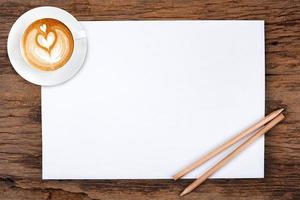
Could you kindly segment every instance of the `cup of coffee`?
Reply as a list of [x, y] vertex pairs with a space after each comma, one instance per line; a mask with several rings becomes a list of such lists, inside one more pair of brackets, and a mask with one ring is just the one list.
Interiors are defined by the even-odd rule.
[[63, 67], [70, 58], [73, 52], [74, 46], [74, 39], [72, 34], [68, 27], [63, 23], [57, 19], [47, 18], [43, 18], [35, 21], [27, 27], [23, 34], [21, 41], [21, 51], [23, 57], [29, 65], [39, 70], [48, 71], [53, 71]]
[[76, 18], [66, 11], [59, 8], [48, 6], [43, 6], [32, 9], [26, 12], [19, 17], [13, 25], [8, 36], [7, 45], [8, 56], [13, 67], [24, 79], [38, 85], [49, 86], [60, 84], [72, 78], [81, 68], [84, 62], [87, 51], [87, 35], [81, 23], [76, 20]]

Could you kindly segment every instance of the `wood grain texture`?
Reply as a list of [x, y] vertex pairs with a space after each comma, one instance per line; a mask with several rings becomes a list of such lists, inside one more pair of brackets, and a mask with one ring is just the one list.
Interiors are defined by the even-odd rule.
[[193, 180], [182, 180], [174, 182], [173, 180], [139, 180], [45, 181], [41, 181], [41, 128], [40, 87], [29, 83], [16, 74], [9, 61], [6, 48], [7, 37], [11, 26], [20, 15], [31, 8], [44, 5], [58, 6], [68, 11], [80, 20], [123, 20], [194, 19], [254, 19], [265, 20], [266, 30], [266, 113], [281, 107], [286, 107], [286, 119], [272, 130], [266, 137], [265, 156], [265, 179], [217, 180], [209, 180], [183, 199], [201, 199], [205, 200], [214, 199], [222, 200], [227, 199], [253, 200], [294, 199], [300, 199], [300, 72], [300, 1], [272, 1], [268, 0], [258, 1], [230, 1], [226, 0], [218, 1], [173, 0], [129, 0], [106, 0], [102, 1], [92, 0], [45, 1], [37, 0], [0, 0], [0, 200], [7, 200], [57, 200], [78, 200], [105, 199], [120, 200], [161, 199], [165, 200], [180, 199], [178, 193]]

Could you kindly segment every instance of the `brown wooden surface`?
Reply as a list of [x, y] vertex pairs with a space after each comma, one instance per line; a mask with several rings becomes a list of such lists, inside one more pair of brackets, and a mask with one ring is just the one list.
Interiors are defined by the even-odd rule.
[[58, 6], [68, 11], [80, 20], [106, 20], [195, 19], [252, 19], [265, 20], [266, 36], [266, 112], [282, 107], [286, 108], [286, 119], [266, 136], [265, 151], [265, 179], [219, 180], [209, 180], [193, 192], [181, 199], [218, 199], [300, 199], [300, 72], [300, 1], [294, 1], [210, 1], [176, 0], [171, 1], [157, 0], [148, 1], [144, 0], [123, 1], [119, 0], [102, 1], [90, 0], [58, 0], [54, 1], [28, 0], [0, 0], [0, 200], [18, 200], [35, 199], [39, 200], [92, 199], [128, 199], [132, 200], [145, 199], [180, 199], [177, 194], [193, 180], [181, 180], [175, 182], [171, 180], [142, 180], [46, 181], [41, 181], [41, 128], [40, 87], [27, 82], [17, 75], [11, 66], [7, 55], [6, 46], [8, 33], [15, 20], [24, 12], [37, 6], [47, 5]]

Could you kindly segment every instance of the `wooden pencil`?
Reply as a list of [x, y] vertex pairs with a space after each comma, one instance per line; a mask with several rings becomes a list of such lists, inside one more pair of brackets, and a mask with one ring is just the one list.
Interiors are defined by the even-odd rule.
[[232, 152], [219, 162], [206, 172], [198, 178], [184, 190], [183, 191], [180, 195], [181, 196], [188, 194], [206, 180], [206, 179], [217, 171], [226, 164], [243, 150], [247, 148], [247, 147], [272, 128], [277, 124], [284, 119], [284, 115], [280, 114], [261, 129], [256, 133], [244, 142]]
[[176, 180], [180, 178], [190, 172], [221, 152], [228, 148], [249, 134], [255, 131], [260, 127], [269, 122], [279, 115], [279, 114], [283, 112], [284, 109], [279, 109], [271, 113], [255, 124], [242, 132], [223, 144], [207, 154], [205, 156], [186, 167], [173, 176], [173, 179]]

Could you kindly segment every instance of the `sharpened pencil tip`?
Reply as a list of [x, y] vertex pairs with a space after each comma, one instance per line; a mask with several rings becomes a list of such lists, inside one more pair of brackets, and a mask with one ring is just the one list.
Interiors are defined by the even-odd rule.
[[182, 191], [180, 195], [181, 196], [183, 196], [189, 193], [190, 192], [186, 189]]
[[171, 177], [174, 179], [172, 180], [179, 180], [177, 179], [181, 178], [176, 175], [175, 175]]
[[272, 114], [275, 114], [276, 116], [282, 113], [285, 109], [283, 108], [279, 109], [278, 109], [272, 112]]

